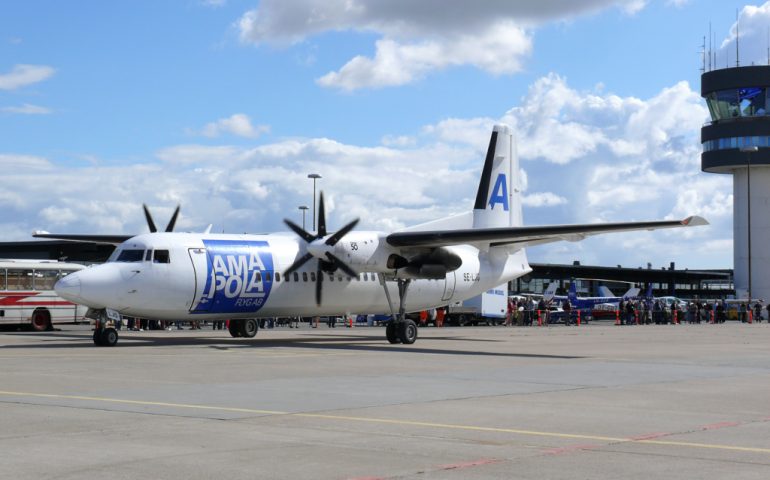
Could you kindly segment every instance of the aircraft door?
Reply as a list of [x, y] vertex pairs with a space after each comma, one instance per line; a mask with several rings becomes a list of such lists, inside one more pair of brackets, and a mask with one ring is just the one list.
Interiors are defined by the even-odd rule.
[[442, 296], [442, 301], [449, 301], [452, 297], [454, 293], [456, 284], [456, 278], [455, 271], [447, 273], [445, 280], [445, 285], [444, 292]]
[[210, 259], [205, 248], [189, 248], [188, 250], [192, 263], [194, 271], [195, 281], [194, 297], [192, 299], [190, 306], [190, 311], [204, 312], [209, 311], [213, 303], [207, 299], [203, 298], [205, 289], [208, 280], [208, 274], [211, 270]]

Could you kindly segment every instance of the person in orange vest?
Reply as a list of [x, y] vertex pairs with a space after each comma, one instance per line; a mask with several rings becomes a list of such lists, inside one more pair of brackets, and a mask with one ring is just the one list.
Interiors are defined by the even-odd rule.
[[428, 314], [427, 310], [423, 310], [419, 312], [419, 321], [421, 326], [425, 326], [427, 323]]
[[439, 327], [443, 327], [444, 318], [445, 316], [445, 312], [444, 308], [437, 308], [436, 311], [436, 326]]

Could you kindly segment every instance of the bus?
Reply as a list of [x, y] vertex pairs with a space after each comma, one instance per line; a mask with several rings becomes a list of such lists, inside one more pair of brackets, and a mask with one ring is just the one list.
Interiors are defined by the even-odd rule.
[[87, 307], [75, 304], [58, 296], [53, 288], [57, 280], [75, 271], [85, 268], [84, 265], [54, 261], [0, 259], [0, 325], [11, 325], [30, 326], [37, 331], [51, 330], [54, 324], [67, 323], [78, 323], [84, 321]]

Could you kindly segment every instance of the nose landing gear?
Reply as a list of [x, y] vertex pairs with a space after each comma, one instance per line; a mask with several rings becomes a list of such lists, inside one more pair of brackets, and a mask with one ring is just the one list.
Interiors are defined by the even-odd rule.
[[118, 333], [113, 320], [109, 318], [106, 311], [102, 310], [95, 316], [95, 324], [93, 336], [93, 341], [96, 346], [106, 346], [111, 347], [116, 345], [118, 341]]

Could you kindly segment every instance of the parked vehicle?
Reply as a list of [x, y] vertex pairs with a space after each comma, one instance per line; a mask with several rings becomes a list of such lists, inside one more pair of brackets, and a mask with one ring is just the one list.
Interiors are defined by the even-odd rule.
[[449, 305], [448, 308], [446, 322], [451, 325], [477, 325], [480, 323], [484, 323], [488, 325], [498, 325], [503, 323], [506, 317], [508, 301], [507, 290], [507, 283], [494, 288], [463, 302], [457, 302]]

